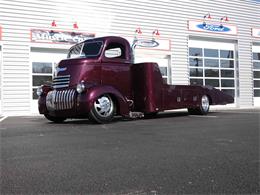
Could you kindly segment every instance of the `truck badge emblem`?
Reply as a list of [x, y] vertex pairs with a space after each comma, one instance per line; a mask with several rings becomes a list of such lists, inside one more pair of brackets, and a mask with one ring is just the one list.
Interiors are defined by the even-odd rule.
[[58, 73], [64, 71], [68, 69], [66, 67], [62, 68], [59, 68], [58, 65], [55, 69], [54, 74], [55, 78], [58, 74]]

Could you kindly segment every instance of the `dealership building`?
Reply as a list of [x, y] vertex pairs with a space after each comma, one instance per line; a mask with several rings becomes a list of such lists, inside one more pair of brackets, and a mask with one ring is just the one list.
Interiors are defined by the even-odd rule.
[[113, 35], [123, 37], [132, 42], [134, 37], [148, 40], [155, 39], [156, 44], [149, 47], [145, 45], [137, 47], [135, 54], [135, 62], [153, 61], [158, 63], [164, 80], [171, 84], [211, 85], [235, 97], [235, 103], [227, 107], [246, 108], [260, 106], [260, 2], [256, 0], [237, 0], [231, 1], [225, 0], [205, 1], [179, 0], [175, 1], [165, 0], [154, 1], [150, 0], [80, 0], [76, 1], [66, 0], [0, 0], [0, 115], [28, 115], [37, 113], [37, 101], [36, 88], [42, 84], [51, 81], [55, 68], [60, 60], [66, 58], [68, 50], [73, 44], [96, 37]]

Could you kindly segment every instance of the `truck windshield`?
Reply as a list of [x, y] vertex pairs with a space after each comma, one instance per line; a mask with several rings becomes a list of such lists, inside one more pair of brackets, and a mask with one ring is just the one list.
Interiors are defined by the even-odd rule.
[[69, 52], [67, 58], [94, 58], [99, 56], [101, 52], [101, 50], [103, 43], [102, 41], [99, 41], [95, 42], [87, 42], [78, 44], [72, 47]]

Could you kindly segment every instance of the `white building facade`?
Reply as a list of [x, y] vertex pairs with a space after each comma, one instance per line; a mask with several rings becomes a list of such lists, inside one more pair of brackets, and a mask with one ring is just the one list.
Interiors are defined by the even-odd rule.
[[256, 107], [260, 105], [260, 2], [256, 0], [236, 0], [232, 1], [224, 0], [200, 0], [196, 1], [188, 0], [159, 0], [155, 1], [149, 0], [80, 0], [76, 1], [68, 0], [0, 0], [0, 115], [27, 115], [37, 113], [37, 98], [35, 92], [38, 86], [43, 83], [51, 81], [54, 68], [61, 59], [66, 58], [67, 50], [75, 43], [90, 38], [111, 35], [121, 36], [130, 40], [134, 37], [136, 29], [140, 29], [143, 33], [138, 36], [151, 37], [153, 30], [159, 30], [160, 37], [156, 36], [161, 47], [151, 49], [136, 49], [136, 61], [155, 61], [159, 64], [163, 77], [170, 84], [194, 84], [211, 85], [235, 97], [235, 103], [232, 107]]

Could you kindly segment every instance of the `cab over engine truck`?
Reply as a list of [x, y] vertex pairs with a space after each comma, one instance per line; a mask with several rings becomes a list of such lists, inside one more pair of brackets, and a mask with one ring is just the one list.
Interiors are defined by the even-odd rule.
[[133, 49], [127, 40], [123, 38], [114, 36], [109, 36], [84, 41], [73, 46], [69, 51], [67, 59], [62, 60], [56, 68], [55, 75], [51, 85], [43, 85], [37, 89], [38, 98], [39, 113], [44, 115], [47, 119], [54, 122], [62, 122], [68, 118], [88, 118], [97, 123], [107, 123], [111, 121], [115, 115], [120, 115], [126, 117], [131, 117], [152, 116], [162, 111], [174, 109], [187, 108], [189, 113], [203, 115], [208, 113], [210, 105], [234, 103], [234, 98], [212, 87], [208, 86], [169, 85], [164, 82], [158, 64], [150, 62], [144, 63], [133, 63]]

